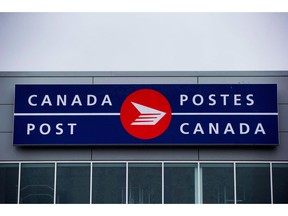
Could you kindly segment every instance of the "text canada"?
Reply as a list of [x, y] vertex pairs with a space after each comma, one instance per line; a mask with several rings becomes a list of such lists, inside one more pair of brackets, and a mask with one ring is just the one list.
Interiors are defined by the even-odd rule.
[[112, 102], [109, 95], [107, 94], [100, 96], [97, 97], [96, 95], [90, 94], [82, 96], [77, 94], [72, 96], [67, 96], [66, 94], [62, 95], [59, 94], [53, 97], [48, 95], [47, 94], [43, 96], [39, 96], [36, 94], [28, 96], [28, 104], [31, 106], [93, 106], [97, 104], [98, 102], [102, 106], [109, 105], [107, 106], [112, 106]]
[[209, 123], [204, 125], [200, 123], [193, 124], [187, 123], [182, 123], [180, 126], [180, 132], [185, 135], [194, 134], [225, 134], [238, 134], [243, 135], [251, 133], [255, 134], [261, 134], [265, 136], [266, 132], [262, 124], [263, 123], [257, 123], [257, 125], [252, 127], [252, 126], [247, 123], [240, 123], [236, 124], [228, 123], [224, 124], [214, 123]]

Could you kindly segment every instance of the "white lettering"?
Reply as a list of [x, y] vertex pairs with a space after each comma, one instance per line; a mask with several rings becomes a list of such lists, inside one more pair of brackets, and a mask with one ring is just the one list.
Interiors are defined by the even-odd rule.
[[68, 123], [64, 125], [64, 123], [59, 123], [52, 125], [53, 124], [44, 123], [37, 125], [30, 123], [28, 123], [27, 126], [27, 135], [31, 135], [33, 131], [40, 133], [42, 135], [47, 135], [51, 133], [53, 133], [57, 135], [61, 135], [64, 134], [64, 130], [67, 134], [68, 132], [70, 135], [74, 135], [75, 131], [75, 127], [77, 126], [77, 123]]
[[226, 98], [230, 96], [227, 94], [220, 94], [220, 95], [223, 99], [223, 105], [226, 106], [227, 104]]
[[193, 103], [188, 105], [200, 106], [204, 104], [210, 106], [214, 106], [219, 103], [220, 104], [224, 106], [231, 105], [236, 106], [240, 106], [244, 105], [244, 101], [245, 101], [245, 105], [250, 106], [254, 105], [253, 94], [249, 94], [244, 96], [241, 94], [220, 94], [218, 95], [214, 94], [210, 94], [204, 97], [204, 96], [200, 94], [195, 94], [191, 99], [188, 95], [184, 94], [180, 94], [180, 106], [184, 106], [184, 104], [186, 105], [188, 101]]
[[35, 128], [35, 124], [29, 123], [27, 125], [27, 135], [30, 135], [30, 132], [34, 130]]
[[[228, 123], [222, 127], [220, 127], [220, 123], [207, 123], [205, 124], [197, 123], [194, 125], [187, 123], [182, 123], [180, 126], [180, 132], [185, 135], [189, 135], [192, 131], [193, 129], [193, 134], [198, 134], [196, 133], [203, 134], [217, 134], [215, 135], [221, 134], [226, 135], [224, 134], [238, 134], [242, 135], [246, 134], [253, 133], [251, 130], [251, 126], [247, 123], [240, 123], [236, 124]], [[253, 127], [254, 134], [266, 134], [266, 133], [262, 124], [263, 123], [258, 123], [255, 129]], [[235, 128], [237, 128], [236, 133], [234, 129]], [[236, 126], [238, 125], [239, 127]], [[220, 129], [223, 128], [222, 130]]]
[[41, 106], [45, 106], [43, 105], [48, 104], [50, 106], [52, 106], [51, 99], [50, 101], [49, 95], [45, 95], [41, 104]]
[[184, 126], [189, 126], [189, 123], [184, 123], [182, 124], [181, 124], [180, 128], [180, 132], [183, 134], [188, 135], [189, 133], [190, 132], [184, 131]]
[[60, 106], [61, 103], [62, 106], [66, 106], [67, 102], [67, 95], [62, 95], [64, 96], [58, 95], [57, 96], [57, 106]]
[[214, 134], [219, 134], [219, 123], [217, 123], [214, 125], [213, 123], [209, 123], [209, 134], [212, 134], [214, 131]]
[[36, 97], [37, 99], [37, 95], [32, 95], [30, 96], [29, 96], [28, 100], [28, 104], [31, 106], [37, 106], [37, 104], [36, 103], [32, 103], [32, 98]]
[[229, 132], [233, 134], [235, 134], [234, 130], [231, 124], [232, 123], [227, 123], [226, 127], [224, 131], [224, 134], [227, 134]]
[[[52, 97], [48, 95], [44, 95], [44, 96], [45, 97], [41, 98], [41, 105], [39, 100], [39, 103], [37, 103], [37, 99], [40, 100], [40, 98], [36, 95], [31, 95], [29, 96], [27, 101], [30, 106], [70, 106], [68, 105], [73, 106], [77, 105], [79, 106], [83, 106], [83, 103], [86, 102], [84, 105], [88, 106], [92, 106], [96, 105], [98, 100], [97, 99], [96, 95], [88, 94], [85, 99], [79, 95], [70, 96], [66, 94], [62, 95], [58, 95], [54, 96], [54, 94], [52, 99]], [[104, 94], [102, 101], [101, 106], [106, 106], [104, 105], [113, 106], [112, 101], [109, 95], [107, 93], [105, 96]]]
[[205, 134], [204, 133], [203, 129], [200, 123], [197, 123], [193, 132], [193, 134], [197, 134], [195, 133], [200, 132], [201, 134]]
[[[50, 133], [51, 129], [50, 125], [46, 123], [42, 124], [41, 123], [39, 130], [42, 135], [48, 135]], [[42, 128], [46, 127], [46, 131], [44, 131], [44, 129]]]
[[82, 103], [80, 99], [79, 95], [75, 95], [73, 100], [71, 104], [71, 106], [75, 106], [73, 105], [78, 104], [80, 106], [82, 106]]
[[58, 123], [56, 126], [57, 132], [56, 130], [56, 135], [62, 135], [63, 133], [63, 129], [62, 128], [63, 124], [62, 123]]
[[97, 103], [97, 99], [95, 95], [87, 95], [87, 106], [92, 106], [96, 104]]
[[253, 95], [254, 94], [248, 94], [246, 97], [246, 99], [250, 102], [246, 104], [248, 105], [246, 106], [250, 106], [254, 105], [254, 100], [252, 99]]
[[264, 129], [262, 124], [260, 123], [258, 123], [256, 129], [255, 128], [255, 133], [253, 134], [263, 133], [261, 134], [266, 134], [265, 130]]
[[[192, 100], [194, 105], [199, 106], [203, 104], [204, 100], [203, 96], [199, 94], [197, 94], [193, 96]], [[196, 100], [198, 97], [200, 100], [197, 104]]]
[[241, 102], [240, 104], [241, 98], [241, 94], [235, 94], [234, 97], [234, 105], [237, 106], [241, 106]]
[[182, 102], [186, 102], [188, 100], [188, 96], [184, 94], [181, 94], [180, 97], [180, 106], [183, 106], [184, 103]]
[[74, 126], [78, 126], [77, 125], [76, 123], [69, 123], [66, 125], [70, 126], [70, 135], [73, 135], [74, 133]]
[[[240, 125], [240, 134], [248, 134], [250, 130], [250, 126], [246, 123], [240, 123], [239, 127]], [[244, 130], [245, 129], [247, 130]]]
[[101, 104], [101, 106], [103, 106], [107, 103], [110, 105], [108, 106], [112, 106], [112, 103], [110, 98], [109, 95], [105, 95], [103, 100]]
[[209, 105], [212, 106], [216, 105], [216, 100], [213, 98], [217, 95], [213, 94], [210, 94], [209, 97], [209, 101], [210, 99]]

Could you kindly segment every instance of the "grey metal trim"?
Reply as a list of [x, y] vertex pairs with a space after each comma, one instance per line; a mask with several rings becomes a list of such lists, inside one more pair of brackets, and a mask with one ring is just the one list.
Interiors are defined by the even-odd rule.
[[93, 176], [93, 163], [91, 160], [90, 165], [90, 195], [89, 193], [90, 199], [89, 197], [90, 202], [88, 203], [92, 204], [92, 198], [93, 200], [92, 194], [93, 188], [93, 184], [92, 180]]
[[0, 71], [0, 77], [266, 77], [288, 77], [288, 71], [260, 71], [262, 70], [256, 71], [227, 71], [222, 71], [10, 71]]
[[164, 165], [165, 165], [163, 161], [162, 163], [162, 172], [161, 170], [162, 174], [161, 172], [162, 178], [162, 204], [164, 204], [165, 195], [165, 191], [163, 190], [165, 190], [164, 185]]
[[128, 189], [129, 185], [128, 178], [129, 177], [128, 173], [129, 175], [128, 171], [129, 173], [128, 166], [128, 162], [125, 162], [126, 166], [126, 177], [125, 181], [126, 191], [125, 190], [126, 194], [126, 200], [125, 204], [128, 204], [129, 199], [128, 201], [129, 195], [128, 191], [129, 187]]
[[197, 194], [198, 192], [197, 197], [197, 203], [195, 199], [195, 204], [201, 204], [203, 203], [202, 194], [201, 195], [202, 191], [201, 189], [202, 187], [201, 181], [202, 179], [201, 180], [200, 176], [202, 173], [202, 169], [200, 173], [200, 163], [198, 160], [197, 165], [197, 189], [198, 187]]
[[272, 162], [270, 162], [270, 186], [271, 200], [271, 204], [274, 204], [274, 199], [273, 192], [274, 194], [273, 189], [273, 173]]
[[21, 203], [20, 202], [20, 191], [21, 187], [20, 189], [21, 185], [21, 174], [22, 164], [23, 163], [19, 162], [18, 167], [18, 186], [17, 190], [18, 188], [17, 193], [17, 204]]
[[56, 198], [57, 194], [56, 195], [57, 183], [57, 162], [54, 162], [54, 197], [53, 204], [56, 204], [56, 200], [57, 202]]
[[233, 174], [234, 182], [233, 180], [234, 186], [234, 204], [237, 204], [237, 193], [236, 186], [237, 188], [237, 184], [236, 180], [237, 182], [236, 175], [236, 162], [234, 162], [233, 165]]

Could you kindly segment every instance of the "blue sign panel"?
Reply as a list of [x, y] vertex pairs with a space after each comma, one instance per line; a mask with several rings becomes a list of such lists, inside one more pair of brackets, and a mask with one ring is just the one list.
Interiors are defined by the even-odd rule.
[[170, 84], [164, 85], [155, 85], [16, 85], [15, 98], [14, 129], [14, 145], [158, 145], [278, 145], [277, 84], [267, 84], [231, 85], [226, 84], [194, 85], [183, 84], [175, 85]]

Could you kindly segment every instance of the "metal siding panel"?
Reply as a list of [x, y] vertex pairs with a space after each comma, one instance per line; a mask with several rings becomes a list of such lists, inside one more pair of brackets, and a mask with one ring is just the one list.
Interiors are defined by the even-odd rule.
[[278, 88], [278, 103], [288, 103], [288, 77], [199, 77], [199, 84], [277, 84]]
[[92, 77], [40, 77], [20, 77], [22, 78], [16, 77], [11, 77], [7, 78], [1, 77], [0, 80], [0, 89], [1, 95], [0, 100], [0, 104], [14, 104], [14, 100], [15, 84], [92, 84]]
[[[197, 84], [197, 77], [166, 77], [162, 76], [164, 77], [94, 77], [94, 84]], [[175, 76], [177, 76], [177, 74], [175, 71]]]
[[279, 131], [282, 132], [288, 132], [288, 104], [281, 104], [278, 106], [279, 118], [278, 116], [279, 126]]
[[14, 106], [12, 105], [0, 105], [0, 122], [1, 120], [0, 128], [0, 132], [12, 132], [13, 130], [13, 112]]
[[105, 160], [121, 160], [125, 161], [129, 160], [136, 161], [146, 161], [171, 160], [175, 161], [188, 160], [198, 160], [198, 147], [179, 147], [181, 148], [173, 147], [146, 147], [142, 146], [136, 147], [132, 147], [122, 146], [124, 147], [102, 148], [94, 148], [92, 151], [92, 160], [100, 160], [98, 161]]
[[279, 137], [280, 141], [279, 146], [272, 146], [268, 147], [260, 146], [246, 146], [240, 147], [242, 146], [218, 147], [199, 147], [199, 156], [200, 160], [210, 160], [214, 161], [219, 160], [237, 160], [241, 161], [252, 160], [250, 161], [259, 160], [288, 160], [288, 133], [280, 133]]
[[33, 147], [14, 147], [12, 143], [13, 138], [12, 133], [0, 133], [0, 161], [11, 160], [20, 160], [27, 161], [37, 160], [41, 161], [50, 160], [54, 161], [55, 160], [91, 160], [91, 148], [80, 148], [74, 147], [64, 148], [38, 147], [39, 148]]

